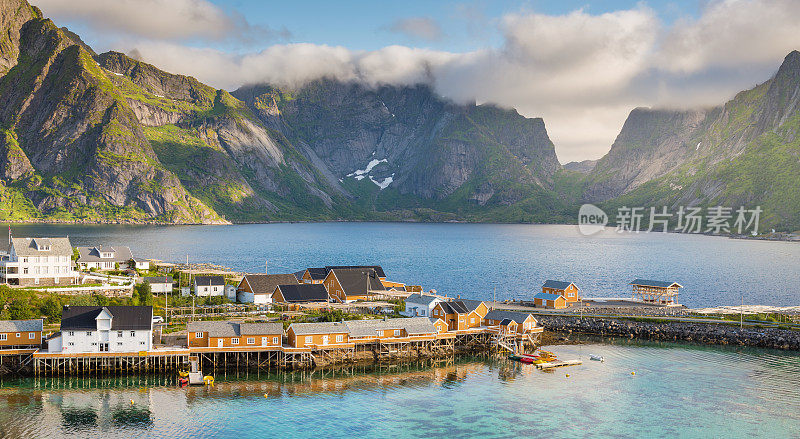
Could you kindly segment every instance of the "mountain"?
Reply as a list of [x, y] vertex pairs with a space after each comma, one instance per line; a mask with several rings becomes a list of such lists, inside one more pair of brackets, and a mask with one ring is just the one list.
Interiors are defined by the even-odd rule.
[[610, 207], [621, 206], [724, 206], [736, 208], [761, 206], [765, 211], [761, 218], [764, 226], [790, 231], [800, 229], [800, 96], [800, 52], [792, 51], [785, 59], [775, 75], [767, 81], [749, 90], [741, 92], [723, 105], [711, 108], [679, 111], [637, 108], [631, 112], [609, 153], [600, 160], [586, 180], [584, 199], [591, 202], [601, 202]]
[[585, 160], [577, 162], [578, 161], [569, 162], [563, 165], [563, 169], [580, 173], [587, 174], [591, 172], [597, 164], [598, 160]]
[[568, 208], [553, 190], [560, 167], [542, 119], [531, 119], [490, 105], [458, 104], [436, 95], [429, 87], [368, 86], [324, 78], [289, 91], [265, 85], [250, 85], [231, 93], [209, 87], [190, 77], [171, 74], [117, 52], [97, 54], [73, 32], [57, 26], [23, 0], [0, 0], [0, 104], [0, 219], [189, 223], [358, 219], [547, 221]]

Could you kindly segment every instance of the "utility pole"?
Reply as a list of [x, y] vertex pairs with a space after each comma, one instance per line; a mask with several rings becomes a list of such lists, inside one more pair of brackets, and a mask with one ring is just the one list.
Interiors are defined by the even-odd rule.
[[740, 329], [743, 329], [743, 294], [741, 297], [740, 317]]
[[265, 274], [268, 274], [268, 260], [265, 260]]
[[192, 296], [192, 314], [190, 320], [191, 321], [193, 321], [194, 316], [195, 312], [195, 298], [196, 297]]

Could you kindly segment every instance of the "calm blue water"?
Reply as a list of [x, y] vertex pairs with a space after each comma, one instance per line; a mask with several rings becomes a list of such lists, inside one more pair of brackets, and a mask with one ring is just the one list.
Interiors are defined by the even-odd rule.
[[[457, 437], [637, 438], [648, 437], [724, 438], [800, 438], [800, 358], [795, 354], [753, 349], [730, 349], [668, 344], [631, 344], [620, 342], [572, 346], [556, 346], [551, 349], [562, 358], [583, 358], [585, 364], [548, 373], [529, 366], [503, 360], [458, 362], [448, 366], [422, 368], [405, 366], [383, 367], [379, 372], [365, 373], [355, 370], [252, 376], [217, 375], [217, 387], [181, 389], [167, 383], [175, 378], [89, 380], [85, 379], [7, 380], [0, 384], [0, 435], [4, 437], [209, 437], [261, 438], [266, 437]], [[589, 352], [605, 356], [606, 363], [587, 361]]]
[[390, 279], [423, 286], [453, 296], [490, 299], [496, 288], [497, 299], [531, 299], [546, 279], [573, 280], [588, 297], [628, 296], [628, 282], [636, 278], [674, 280], [685, 286], [679, 301], [691, 307], [740, 304], [743, 295], [745, 303], [787, 306], [800, 305], [800, 243], [735, 240], [718, 237], [675, 234], [618, 234], [611, 230], [589, 237], [580, 235], [575, 226], [542, 225], [364, 223], [296, 223], [223, 226], [183, 226], [27, 225], [14, 227], [14, 235], [69, 235], [74, 245], [127, 245], [139, 256], [171, 261], [183, 261], [188, 253], [190, 262], [212, 262], [243, 271], [262, 272], [268, 260], [270, 273], [292, 272], [312, 266], [355, 264], [381, 264]]

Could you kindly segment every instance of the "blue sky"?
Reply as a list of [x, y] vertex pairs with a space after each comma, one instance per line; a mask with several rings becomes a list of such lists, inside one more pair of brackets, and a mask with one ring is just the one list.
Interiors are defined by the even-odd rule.
[[800, 48], [800, 0], [578, 1], [507, 0], [433, 1], [300, 0], [273, 2], [246, 0], [30, 0], [58, 24], [76, 32], [97, 51], [117, 50], [173, 73], [191, 75], [212, 86], [231, 90], [250, 83], [268, 83], [285, 88], [297, 87], [321, 77], [375, 84], [409, 85], [425, 82], [441, 95], [458, 102], [476, 101], [515, 109], [527, 117], [542, 117], [561, 162], [599, 158], [609, 149], [631, 109], [639, 107], [682, 109], [721, 105], [734, 94], [769, 79], [789, 52]]

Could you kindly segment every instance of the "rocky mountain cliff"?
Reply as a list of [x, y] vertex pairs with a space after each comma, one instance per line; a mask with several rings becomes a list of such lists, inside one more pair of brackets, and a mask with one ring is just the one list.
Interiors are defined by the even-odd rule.
[[553, 177], [561, 169], [541, 119], [526, 119], [515, 112], [486, 105], [459, 105], [437, 96], [427, 87], [372, 87], [323, 79], [294, 90], [279, 90], [266, 85], [244, 87], [233, 94], [207, 86], [190, 77], [170, 74], [114, 51], [98, 55], [75, 34], [57, 26], [23, 0], [0, 0], [0, 22], [3, 37], [0, 47], [0, 147], [0, 219], [42, 219], [49, 220], [194, 222], [347, 219], [389, 219], [546, 220], [565, 207], [553, 193]]
[[638, 109], [632, 111], [608, 154], [600, 160], [586, 181], [585, 200], [595, 202], [605, 202], [607, 206], [629, 205], [643, 206], [718, 205], [736, 208], [762, 206], [765, 210], [764, 225], [786, 230], [800, 230], [800, 86], [800, 52], [795, 51], [787, 55], [774, 77], [750, 90], [741, 92], [725, 104], [714, 108], [682, 111]]

